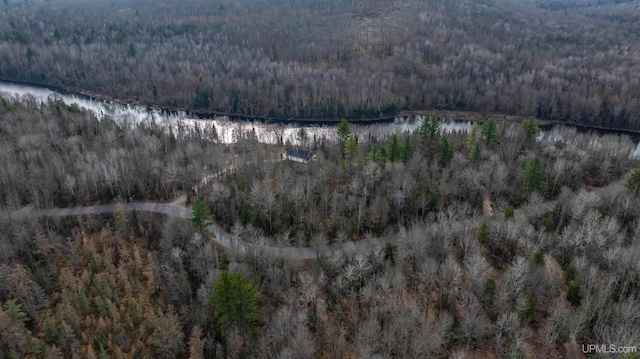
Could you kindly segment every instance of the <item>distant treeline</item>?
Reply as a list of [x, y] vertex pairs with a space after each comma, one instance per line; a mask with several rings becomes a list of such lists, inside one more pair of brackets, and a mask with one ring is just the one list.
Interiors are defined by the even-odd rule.
[[188, 5], [172, 0], [158, 4], [145, 0], [88, 3], [74, 2], [50, 2], [20, 6], [7, 2], [0, 6], [0, 74], [2, 78], [46, 84], [80, 92], [167, 108], [274, 118], [384, 118], [405, 110], [441, 109], [509, 114], [619, 128], [640, 129], [640, 62], [637, 57], [640, 32], [634, 22], [638, 12], [632, 3], [605, 1], [593, 6], [578, 6], [569, 13], [554, 10], [553, 1], [533, 4], [500, 0], [484, 3], [469, 0], [452, 2], [407, 0], [321, 1], [190, 1]]

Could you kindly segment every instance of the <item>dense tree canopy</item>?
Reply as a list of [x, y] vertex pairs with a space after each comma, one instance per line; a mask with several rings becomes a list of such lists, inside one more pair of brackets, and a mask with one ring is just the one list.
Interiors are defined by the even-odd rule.
[[[437, 120], [430, 119], [416, 132], [355, 137], [356, 127], [346, 141], [314, 137], [306, 143], [318, 158], [305, 164], [279, 160], [282, 146], [257, 143], [251, 133], [234, 132], [235, 142], [227, 147], [218, 143], [216, 131], [196, 125], [102, 117], [55, 99], [41, 103], [25, 96], [0, 99], [0, 357], [64, 357], [269, 358], [560, 357], [579, 350], [582, 343], [636, 344], [640, 331], [638, 269], [640, 208], [637, 204], [638, 160], [628, 155], [638, 146], [626, 136], [581, 132], [563, 125], [529, 143], [522, 125], [503, 123], [491, 142], [478, 125], [469, 132], [438, 133]], [[566, 104], [547, 87], [562, 86], [580, 104], [580, 92], [564, 81], [563, 61], [528, 75], [527, 66], [536, 67], [537, 57], [515, 53], [511, 59], [486, 49], [459, 46], [449, 59], [437, 51], [421, 51], [474, 35], [445, 26], [427, 33], [446, 13], [413, 13], [415, 5], [486, 12], [492, 2], [409, 2], [404, 7], [382, 1], [365, 1], [366, 7], [344, 4], [354, 25], [342, 29], [358, 39], [354, 46], [339, 46], [343, 38], [334, 39], [335, 58], [323, 53], [323, 43], [292, 42], [304, 60], [298, 63], [268, 25], [254, 32], [265, 13], [304, 30], [320, 12], [326, 22], [336, 21], [334, 3], [304, 3], [269, 13], [267, 3], [238, 1], [231, 4], [193, 1], [206, 26], [187, 21], [126, 21], [149, 15], [121, 0], [87, 5], [87, 13], [95, 6], [117, 6], [119, 17], [103, 14], [113, 22], [78, 36], [71, 21], [59, 22], [54, 32], [47, 21], [19, 32], [26, 23], [1, 21], [0, 63], [0, 71], [31, 74], [36, 79], [68, 84], [88, 83], [89, 70], [57, 74], [56, 61], [72, 59], [79, 69], [92, 60], [106, 66], [91, 85], [98, 89], [114, 73], [114, 90], [179, 105], [178, 97], [202, 108], [225, 106], [236, 111], [258, 111], [255, 99], [268, 99], [292, 111], [326, 111], [325, 105], [360, 116], [380, 113], [375, 106], [389, 96], [400, 106], [417, 106], [453, 96], [447, 106], [469, 106], [467, 96], [496, 100], [507, 95], [486, 79], [493, 70], [507, 71], [500, 82], [516, 90], [515, 82], [531, 83], [530, 90], [547, 97], [546, 106], [534, 100], [522, 107], [554, 116]], [[389, 43], [386, 32], [409, 32], [401, 26], [374, 27], [381, 8], [411, 15], [425, 36], [443, 36], [442, 41]], [[196, 223], [177, 217], [123, 209], [127, 202], [173, 202], [185, 195], [192, 202]], [[618, 120], [626, 119], [631, 86], [614, 98], [593, 98], [588, 111], [617, 111]], [[166, 55], [192, 48], [190, 55], [208, 59], [201, 68], [175, 54], [171, 62], [161, 59], [154, 35], [173, 39], [160, 46]], [[228, 237], [230, 244], [202, 234], [209, 209]], [[497, 37], [522, 30], [508, 25], [509, 16], [500, 13], [486, 24]], [[450, 79], [461, 69], [467, 81], [432, 84], [410, 74], [414, 65], [434, 77]], [[574, 50], [576, 40], [565, 34], [537, 40], [562, 51]], [[116, 203], [111, 213], [69, 216], [69, 208]], [[589, 81], [612, 85], [586, 89], [605, 97], [617, 89], [616, 70], [608, 76]], [[202, 56], [207, 38], [218, 40], [230, 56]], [[362, 55], [372, 50], [381, 56], [365, 58], [385, 68], [385, 77], [370, 76]], [[142, 73], [153, 79], [149, 87], [127, 88], [129, 75]], [[228, 27], [242, 17], [251, 22], [237, 32], [251, 31], [240, 41]], [[360, 60], [357, 78], [331, 66]], [[23, 2], [9, 1], [10, 9], [35, 21]], [[55, 70], [54, 79], [37, 72], [45, 59]], [[413, 84], [407, 97], [392, 95], [389, 89]], [[313, 77], [346, 87], [314, 87]], [[38, 208], [53, 208], [54, 217], [39, 217]], [[588, 14], [590, 0], [572, 2]], [[335, 95], [324, 105], [316, 101], [323, 93]], [[266, 67], [278, 76], [262, 82]], [[626, 191], [622, 180], [635, 166]], [[23, 62], [3, 55], [14, 49]], [[555, 8], [554, 2], [542, 0], [539, 6]], [[566, 113], [580, 117], [580, 105]], [[598, 0], [601, 7], [624, 5]], [[508, 97], [530, 99], [514, 90]], [[401, 66], [384, 59], [403, 59]], [[154, 6], [171, 6], [172, 0]]]
[[163, 1], [162, 7], [148, 0], [100, 1], [89, 6], [79, 1], [40, 1], [0, 4], [0, 78], [44, 83], [90, 94], [170, 108], [280, 118], [363, 118], [394, 116], [398, 111], [427, 109], [475, 111], [483, 115], [501, 113], [606, 126], [640, 129], [639, 87], [640, 63], [635, 56], [640, 45], [636, 23], [637, 3], [626, 1], [582, 1], [570, 10], [541, 2], [499, 0], [487, 2], [406, 0], [400, 5], [392, 0], [339, 1], [285, 0], [218, 2], [195, 0], [186, 3], [176, 0]]
[[[361, 245], [351, 252], [346, 245], [333, 255], [299, 264], [285, 256], [273, 258], [263, 253], [242, 253], [213, 245], [187, 221], [135, 212], [85, 218], [26, 221], [0, 219], [0, 228], [9, 240], [0, 242], [0, 329], [0, 348], [16, 357], [37, 350], [51, 357], [141, 355], [156, 357], [276, 357], [289, 355], [338, 357], [347, 350], [361, 357], [383, 356], [392, 352], [404, 358], [422, 355], [472, 357], [475, 351], [502, 357], [513, 350], [522, 355], [543, 352], [556, 357], [568, 346], [578, 350], [567, 323], [586, 323], [590, 313], [603, 319], [581, 329], [574, 339], [579, 343], [607, 340], [611, 332], [622, 333], [620, 344], [634, 339], [637, 289], [633, 270], [638, 249], [626, 239], [640, 217], [634, 198], [622, 192], [619, 197], [599, 199], [599, 193], [568, 189], [576, 180], [550, 177], [564, 187], [554, 211], [541, 217], [523, 215], [521, 203], [516, 204], [518, 214], [505, 221], [499, 216], [479, 218], [483, 184], [499, 209], [516, 199], [521, 189], [519, 176], [501, 180], [498, 174], [517, 170], [520, 160], [499, 173], [493, 169], [503, 166], [500, 143], [470, 166], [462, 154], [466, 137], [450, 135], [454, 153], [448, 164], [438, 164], [438, 146], [419, 146], [408, 162], [365, 162], [348, 170], [340, 166], [342, 143], [325, 143], [326, 153], [318, 146], [319, 163], [247, 162], [233, 175], [208, 185], [203, 195], [213, 206], [240, 204], [243, 193], [253, 196], [252, 205], [267, 210], [272, 195], [275, 211], [306, 203], [293, 212], [327, 221], [322, 206], [335, 215], [337, 234], [326, 230], [314, 232], [309, 245], [326, 245], [328, 239], [349, 242], [351, 237], [342, 232], [370, 218], [420, 217], [422, 210], [425, 220], [408, 221], [397, 233], [398, 244], [368, 251]], [[235, 240], [285, 246], [282, 253], [309, 249], [300, 232], [284, 231], [269, 237], [255, 227], [238, 223], [230, 230]], [[593, 143], [603, 138], [573, 134], [571, 145], [555, 151], [537, 151], [541, 162], [586, 155], [601, 159], [611, 154]], [[587, 164], [572, 171], [584, 182], [589, 168]], [[128, 226], [125, 238], [111, 226]], [[521, 131], [510, 131], [513, 140], [525, 138]], [[529, 149], [522, 145], [518, 155], [526, 159]], [[610, 137], [606, 142], [619, 145], [619, 138]], [[610, 165], [631, 168], [628, 161]], [[594, 250], [606, 245], [608, 252]]]

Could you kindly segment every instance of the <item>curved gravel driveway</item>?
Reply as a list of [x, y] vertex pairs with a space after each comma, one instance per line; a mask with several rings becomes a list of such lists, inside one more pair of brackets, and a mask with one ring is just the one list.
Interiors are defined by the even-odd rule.
[[[215, 223], [207, 228], [215, 236], [214, 241], [220, 245], [247, 254], [276, 256], [296, 260], [314, 259], [329, 256], [337, 252], [346, 252], [355, 251], [366, 253], [383, 248], [389, 245], [395, 245], [402, 242], [403, 238], [397, 234], [358, 241], [313, 247], [279, 247], [268, 245], [262, 245], [236, 240], [227, 232]], [[106, 213], [113, 213], [120, 204], [124, 211], [134, 211], [158, 213], [174, 217], [188, 219], [192, 217], [192, 209], [179, 205], [184, 198], [170, 203], [151, 202], [125, 203], [118, 203], [81, 207], [65, 208], [35, 209], [27, 207], [17, 211], [0, 213], [0, 218], [25, 217], [30, 218], [92, 215]], [[516, 209], [513, 215], [517, 218], [527, 218], [541, 215], [556, 209], [557, 200], [526, 206]], [[623, 190], [627, 175], [607, 186], [593, 190], [603, 197], [611, 197]], [[486, 219], [482, 218], [472, 218], [451, 223], [451, 229], [455, 232], [477, 227]]]

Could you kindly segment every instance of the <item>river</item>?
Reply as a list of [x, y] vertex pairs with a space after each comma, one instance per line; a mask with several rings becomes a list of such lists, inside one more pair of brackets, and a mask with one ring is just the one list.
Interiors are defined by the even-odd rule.
[[[208, 130], [211, 126], [215, 126], [220, 141], [224, 143], [234, 143], [240, 134], [254, 132], [258, 141], [266, 143], [278, 143], [279, 138], [285, 143], [289, 142], [295, 145], [297, 142], [296, 135], [301, 126], [292, 124], [269, 124], [257, 121], [232, 121], [224, 116], [207, 119], [200, 119], [183, 112], [171, 112], [156, 110], [150, 110], [146, 107], [90, 99], [75, 95], [63, 94], [44, 88], [0, 82], [0, 91], [12, 96], [32, 96], [40, 103], [45, 102], [51, 97], [60, 99], [67, 104], [76, 104], [82, 108], [92, 111], [99, 119], [108, 116], [120, 122], [136, 123], [148, 121], [170, 125], [182, 124], [193, 127], [197, 126], [204, 130]], [[386, 137], [392, 133], [411, 133], [416, 130], [422, 119], [419, 115], [409, 117], [398, 117], [392, 122], [369, 125], [351, 125], [352, 132], [362, 139]], [[445, 119], [441, 120], [440, 131], [448, 133], [457, 132], [469, 132], [472, 125], [471, 121], [457, 121]], [[310, 139], [335, 138], [335, 127], [329, 126], [313, 126], [304, 126]]]
[[[296, 136], [301, 126], [292, 124], [270, 124], [257, 121], [232, 121], [224, 116], [207, 119], [200, 119], [183, 112], [170, 112], [150, 109], [141, 106], [91, 99], [80, 96], [60, 93], [46, 88], [9, 83], [0, 81], [0, 91], [6, 96], [18, 97], [23, 96], [32, 96], [38, 103], [46, 102], [50, 98], [57, 98], [68, 104], [75, 104], [94, 113], [99, 120], [107, 116], [122, 123], [134, 124], [147, 121], [154, 121], [168, 126], [176, 126], [180, 124], [190, 127], [198, 127], [203, 130], [211, 130], [211, 126], [215, 126], [219, 141], [223, 143], [234, 143], [241, 134], [254, 133], [259, 142], [275, 144], [280, 140], [286, 144], [296, 145], [298, 141]], [[414, 132], [422, 120], [423, 116], [404, 116], [395, 118], [393, 122], [379, 123], [368, 125], [351, 125], [352, 132], [360, 139], [365, 141], [370, 138], [384, 138], [393, 133], [401, 134]], [[565, 142], [575, 135], [576, 131], [569, 126], [556, 126], [541, 133], [537, 140], [555, 142], [560, 141]], [[469, 121], [459, 121], [448, 119], [440, 119], [440, 133], [462, 132], [468, 134], [473, 124]], [[323, 138], [330, 139], [335, 138], [335, 127], [322, 125], [323, 126], [304, 126], [310, 140]], [[631, 157], [640, 158], [640, 142], [629, 151]], [[592, 146], [597, 147], [604, 145], [596, 139]]]

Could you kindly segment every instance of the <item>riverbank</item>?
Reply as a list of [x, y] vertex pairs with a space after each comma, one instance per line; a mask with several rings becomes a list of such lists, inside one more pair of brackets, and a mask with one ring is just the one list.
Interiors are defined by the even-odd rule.
[[[39, 82], [20, 80], [0, 77], [0, 82], [46, 89], [68, 95], [76, 96], [84, 99], [135, 105], [149, 110], [154, 109], [170, 113], [178, 113], [182, 112], [199, 119], [213, 119], [217, 117], [226, 117], [232, 121], [257, 121], [269, 124], [320, 125], [337, 125], [342, 119], [285, 118], [257, 116], [230, 113], [221, 111], [202, 111], [178, 107], [168, 108], [153, 104], [142, 103], [139, 98], [121, 99], [104, 94], [93, 92], [71, 87], [62, 87]], [[458, 121], [484, 122], [487, 118], [492, 118], [499, 122], [519, 123], [526, 117], [499, 113], [484, 114], [479, 112], [430, 109], [423, 110], [399, 111], [394, 117], [367, 118], [361, 119], [346, 118], [348, 122], [360, 125], [373, 125], [393, 122], [397, 117], [422, 116], [426, 115]], [[593, 131], [605, 134], [627, 135], [635, 141], [640, 141], [640, 130], [636, 130], [584, 124], [571, 121], [548, 120], [534, 118], [542, 129], [549, 129], [556, 125], [572, 126], [583, 132]]]
[[[494, 118], [499, 124], [502, 120], [508, 123], [518, 123], [525, 119], [525, 117], [513, 115], [509, 115], [497, 113], [485, 114], [474, 112], [443, 110], [418, 110], [416, 111], [405, 111], [399, 112], [398, 116], [411, 116], [416, 115], [425, 116], [427, 115], [450, 119], [458, 121], [467, 121], [483, 123], [487, 118]], [[553, 120], [546, 120], [538, 118], [534, 118], [542, 130], [551, 129], [553, 126], [560, 125], [576, 127], [581, 132], [594, 131], [603, 134], [610, 134], [627, 135], [635, 141], [640, 141], [640, 130], [625, 129], [583, 124], [578, 122]]]
[[[194, 109], [189, 109], [182, 107], [164, 107], [156, 103], [144, 103], [137, 98], [120, 99], [104, 94], [71, 87], [63, 87], [39, 82], [18, 80], [4, 77], [0, 77], [0, 82], [4, 82], [9, 84], [39, 88], [45, 89], [57, 92], [62, 94], [76, 96], [88, 100], [94, 100], [139, 106], [149, 110], [154, 109], [170, 113], [178, 113], [182, 112], [199, 119], [212, 119], [218, 117], [226, 117], [231, 120], [244, 121], [257, 121], [270, 124], [289, 124], [312, 125], [337, 125], [342, 119], [300, 118], [286, 118], [262, 116], [257, 116], [225, 112], [223, 111], [205, 111]], [[347, 119], [351, 123], [362, 125], [372, 125], [393, 122], [396, 116], [386, 117], [357, 119]]]

